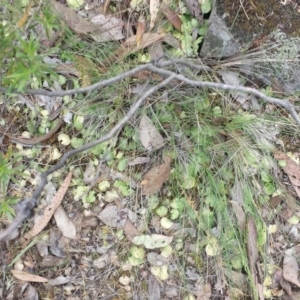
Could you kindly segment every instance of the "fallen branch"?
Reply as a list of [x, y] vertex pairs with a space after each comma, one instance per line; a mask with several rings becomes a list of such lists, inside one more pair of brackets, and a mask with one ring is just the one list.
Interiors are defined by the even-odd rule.
[[[206, 88], [219, 89], [231, 91], [237, 91], [248, 94], [254, 94], [266, 102], [280, 106], [286, 109], [291, 115], [300, 128], [300, 119], [297, 113], [300, 109], [291, 104], [288, 100], [271, 97], [267, 96], [261, 92], [253, 88], [231, 85], [220, 83], [200, 81], [192, 80], [181, 74], [176, 74], [175, 72], [164, 69], [169, 66], [179, 64], [198, 70], [206, 70], [210, 69], [202, 65], [192, 64], [184, 60], [177, 59], [177, 60], [170, 61], [159, 63], [155, 66], [151, 63], [139, 66], [129, 71], [111, 78], [94, 84], [87, 87], [68, 90], [66, 91], [56, 91], [36, 90], [28, 89], [22, 92], [15, 90], [11, 91], [10, 93], [37, 95], [42, 95], [52, 97], [70, 95], [80, 93], [88, 93], [106, 86], [111, 85], [144, 70], [148, 70], [166, 77], [172, 75], [174, 79], [195, 87]], [[0, 86], [0, 92], [6, 92], [8, 89]]]
[[[167, 85], [174, 79], [195, 87], [219, 89], [225, 90], [236, 91], [249, 94], [253, 94], [265, 101], [285, 108], [291, 115], [299, 127], [300, 125], [300, 119], [296, 110], [300, 110], [286, 100], [267, 96], [255, 89], [246, 87], [229, 85], [221, 83], [207, 82], [192, 80], [182, 75], [169, 70], [163, 69], [169, 66], [179, 64], [198, 70], [209, 70], [201, 65], [194, 65], [189, 62], [182, 60], [174, 60], [160, 63], [155, 66], [152, 64], [146, 64], [135, 68], [129, 71], [109, 79], [105, 80], [84, 88], [73, 89], [66, 91], [26, 90], [22, 92], [15, 90], [9, 92], [35, 95], [44, 95], [49, 97], [70, 95], [78, 93], [89, 93], [102, 87], [108, 86], [144, 70], [153, 72], [167, 78], [163, 81], [150, 89], [132, 105], [127, 113], [118, 124], [117, 124], [104, 136], [79, 148], [70, 151], [64, 154], [57, 164], [45, 171], [40, 176], [40, 181], [30, 197], [26, 198], [17, 205], [16, 210], [16, 216], [10, 226], [0, 234], [0, 241], [4, 240], [26, 219], [33, 216], [33, 211], [37, 204], [37, 201], [43, 189], [47, 182], [47, 176], [52, 173], [63, 167], [69, 157], [89, 149], [114, 137], [117, 132], [128, 122], [147, 98], [151, 95]], [[0, 92], [7, 92], [6, 88], [0, 86]]]

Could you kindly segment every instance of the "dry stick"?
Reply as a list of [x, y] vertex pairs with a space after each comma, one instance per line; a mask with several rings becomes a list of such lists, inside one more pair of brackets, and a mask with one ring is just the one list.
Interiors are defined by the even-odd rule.
[[[300, 110], [294, 106], [287, 100], [285, 100], [267, 96], [255, 89], [247, 87], [230, 85], [226, 84], [210, 82], [191, 80], [187, 78], [181, 74], [177, 74], [171, 71], [160, 68], [165, 67], [171, 65], [175, 63], [185, 65], [198, 70], [200, 66], [195, 64], [194, 67], [191, 63], [187, 63], [185, 60], [181, 60], [177, 59], [179, 60], [170, 61], [158, 64], [158, 68], [152, 64], [146, 64], [135, 68], [122, 74], [118, 75], [114, 77], [97, 83], [84, 88], [80, 88], [64, 91], [57, 91], [35, 90], [28, 89], [23, 92], [20, 92], [16, 90], [11, 91], [11, 93], [24, 94], [39, 95], [50, 96], [48, 97], [57, 96], [62, 96], [74, 94], [79, 93], [88, 93], [105, 86], [110, 85], [116, 82], [131, 76], [139, 72], [144, 70], [148, 70], [159, 74], [165, 76], [175, 75], [174, 79], [176, 79], [186, 83], [190, 85], [205, 88], [212, 88], [217, 89], [237, 91], [249, 94], [253, 94], [259, 97], [265, 101], [274, 104], [278, 105], [286, 109], [291, 115], [300, 127], [300, 119], [296, 111]], [[8, 89], [0, 86], [0, 92], [6, 92]]]
[[[226, 90], [230, 90], [237, 91], [249, 94], [253, 94], [270, 103], [275, 104], [284, 108], [289, 112], [296, 122], [300, 128], [300, 119], [296, 111], [296, 108], [287, 100], [280, 99], [272, 97], [267, 96], [264, 94], [253, 88], [239, 86], [235, 86], [226, 84], [210, 82], [205, 82], [201, 81], [191, 80], [180, 74], [175, 74], [175, 79], [186, 83], [190, 85], [205, 88], [212, 88]], [[155, 73], [159, 73], [160, 75], [169, 76], [174, 73], [174, 72], [158, 68], [152, 65], [147, 69]]]
[[115, 134], [131, 119], [138, 109], [146, 99], [161, 88], [164, 87], [174, 79], [175, 75], [176, 74], [172, 74], [163, 81], [150, 89], [140, 98], [132, 105], [124, 117], [104, 136], [92, 142], [88, 143], [81, 147], [72, 150], [64, 154], [57, 164], [40, 174], [40, 181], [38, 185], [35, 189], [30, 197], [26, 198], [17, 205], [16, 210], [16, 217], [7, 229], [0, 233], [0, 241], [2, 241], [8, 236], [26, 219], [33, 215], [33, 209], [35, 208], [38, 199], [44, 187], [47, 183], [47, 176], [51, 174], [64, 166], [68, 158], [71, 156], [87, 150], [114, 137]]

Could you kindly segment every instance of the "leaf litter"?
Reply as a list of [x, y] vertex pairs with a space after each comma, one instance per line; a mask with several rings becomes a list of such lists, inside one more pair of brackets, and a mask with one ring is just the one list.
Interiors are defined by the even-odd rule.
[[[177, 268], [170, 269], [171, 262], [162, 255], [163, 249], [166, 244], [174, 246], [180, 250], [180, 243], [176, 240], [190, 236], [196, 237], [198, 232], [193, 228], [180, 228], [179, 224], [174, 223], [175, 228], [179, 231], [196, 231], [192, 234], [182, 234], [175, 239], [174, 227], [161, 226], [160, 220], [168, 218], [157, 218], [158, 222], [149, 230], [161, 231], [160, 239], [156, 240], [156, 235], [146, 233], [145, 226], [138, 226], [138, 221], [147, 217], [143, 209], [143, 205], [160, 190], [171, 174], [170, 159], [166, 158], [164, 163], [152, 168], [144, 177], [141, 182], [143, 198], [136, 199], [134, 204], [139, 208], [133, 213], [137, 216], [132, 220], [124, 205], [129, 205], [128, 201], [134, 201], [129, 197], [113, 197], [110, 202], [117, 200], [123, 203], [114, 205], [102, 202], [103, 198], [99, 197], [100, 214], [92, 210], [89, 216], [74, 216], [78, 223], [82, 223], [80, 229], [76, 231], [75, 220], [68, 225], [73, 213], [66, 208], [61, 210], [61, 217], [57, 215], [57, 228], [50, 228], [50, 238], [44, 242], [54, 256], [48, 255], [46, 249], [38, 252], [44, 257], [39, 263], [39, 267], [54, 266], [58, 264], [62, 264], [68, 260], [71, 252], [75, 260], [71, 259], [73, 266], [77, 264], [85, 278], [88, 287], [88, 280], [93, 281], [94, 277], [88, 273], [94, 267], [102, 269], [110, 264], [114, 266], [123, 266], [123, 262], [118, 261], [119, 254], [118, 243], [124, 237], [112, 235], [113, 229], [122, 230], [130, 244], [138, 243], [139, 247], [143, 247], [157, 251], [147, 253], [147, 261], [153, 266], [148, 270], [140, 268], [144, 277], [148, 279], [148, 298], [159, 299], [163, 293], [165, 288], [161, 285], [161, 280], [165, 280], [172, 276], [172, 271]], [[236, 196], [231, 199], [230, 203], [240, 231], [244, 232], [246, 223], [248, 227], [247, 239], [248, 253], [252, 274], [260, 270], [256, 270], [258, 262], [257, 246], [259, 237], [253, 225], [253, 219], [246, 219], [242, 197]], [[65, 10], [60, 17], [76, 32], [86, 34], [102, 30], [106, 23], [113, 27], [105, 29], [110, 37], [114, 36], [121, 38], [122, 33], [120, 29], [122, 25], [121, 19], [114, 20], [111, 15], [101, 15], [100, 26], [94, 27], [90, 21], [82, 22], [81, 18], [71, 16], [71, 21], [67, 20], [73, 10]], [[145, 32], [145, 24], [141, 24], [140, 32], [134, 36], [130, 36], [113, 55], [122, 58], [141, 49], [145, 49], [151, 45], [161, 45], [167, 38], [165, 34]], [[274, 279], [278, 276], [278, 297], [280, 293], [280, 287], [284, 288], [289, 295], [296, 294], [291, 288], [290, 282], [298, 286], [299, 284], [296, 267], [291, 267], [297, 255], [289, 248], [285, 253], [281, 275], [277, 272], [273, 274]], [[147, 151], [161, 149], [166, 142], [149, 118], [148, 118], [144, 135], [139, 131], [141, 142]], [[194, 291], [186, 299], [194, 299], [192, 294], [199, 299], [209, 299], [213, 288], [217, 289], [215, 285], [202, 281], [194, 285]], [[245, 274], [224, 268], [225, 276], [233, 281], [240, 290], [241, 294], [246, 293], [247, 284]], [[220, 249], [217, 238], [207, 238], [208, 242], [205, 248], [209, 258], [219, 259]], [[170, 21], [174, 19], [173, 25], [180, 31], [182, 23], [176, 12], [162, 8]], [[153, 7], [150, 12], [151, 28], [157, 21], [158, 1], [149, 1]], [[167, 286], [165, 296], [181, 298], [181, 289]], [[119, 282], [123, 285], [129, 287], [134, 282], [132, 277], [128, 274], [119, 277]], [[138, 168], [141, 163], [146, 163], [150, 161], [150, 155], [148, 152], [146, 158], [133, 160], [128, 166]], [[64, 284], [69, 282], [69, 277], [60, 276], [49, 280], [56, 284]], [[192, 13], [202, 20], [201, 9], [195, 12], [195, 2], [188, 1], [189, 6], [194, 8]], [[293, 178], [298, 171], [295, 166], [284, 170]], [[234, 299], [234, 288], [229, 286], [225, 297]], [[97, 244], [91, 245], [88, 232], [93, 232], [97, 239]], [[218, 279], [219, 290], [223, 290], [225, 281], [221, 275]], [[188, 248], [198, 254], [199, 248], [198, 244], [191, 244]], [[67, 287], [69, 291], [80, 290], [79, 284]], [[254, 279], [257, 289], [261, 290], [260, 282], [255, 276]], [[197, 277], [195, 272], [189, 268], [190, 279]], [[296, 212], [293, 208], [292, 212], [286, 212], [287, 217]], [[239, 93], [231, 94], [238, 101]], [[107, 182], [113, 183], [114, 179], [109, 176]], [[75, 252], [79, 249], [86, 254], [82, 255]], [[274, 208], [282, 201], [273, 202]], [[192, 258], [187, 256], [187, 262], [193, 262]], [[231, 75], [231, 80], [240, 80]], [[137, 239], [145, 240], [140, 245]], [[89, 254], [94, 257], [98, 255], [96, 259], [90, 258]], [[295, 186], [299, 185], [298, 181], [294, 181]], [[275, 287], [272, 293], [276, 296]], [[48, 220], [45, 224], [51, 226]], [[174, 48], [179, 48], [179, 44], [177, 44]], [[124, 265], [124, 272], [128, 271]], [[78, 240], [82, 243], [79, 247]], [[59, 226], [61, 218], [63, 222]], [[276, 233], [270, 231], [270, 235]], [[66, 273], [71, 272], [67, 268]], [[68, 240], [71, 236], [73, 241]], [[89, 222], [93, 217], [93, 221]]]
[[[62, 201], [71, 181], [72, 175], [71, 171], [66, 178], [62, 185], [54, 197], [49, 205], [42, 211], [42, 215], [39, 215], [38, 221], [36, 222], [31, 230], [25, 234], [23, 238], [24, 240], [22, 247], [24, 248], [29, 243], [30, 239], [31, 239], [41, 232], [47, 225], [53, 215], [58, 207], [60, 206], [61, 201]], [[68, 227], [65, 227], [64, 230], [68, 230]]]

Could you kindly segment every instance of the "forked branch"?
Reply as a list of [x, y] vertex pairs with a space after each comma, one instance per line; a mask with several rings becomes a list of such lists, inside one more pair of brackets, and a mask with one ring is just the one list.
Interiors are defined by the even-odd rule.
[[[147, 98], [160, 89], [168, 85], [171, 81], [175, 79], [180, 82], [196, 87], [218, 89], [233, 91], [238, 91], [243, 93], [252, 94], [260, 98], [266, 102], [274, 104], [282, 107], [288, 111], [294, 119], [298, 126], [300, 126], [300, 119], [297, 112], [299, 110], [287, 100], [267, 96], [256, 89], [240, 86], [236, 86], [220, 83], [199, 81], [190, 79], [185, 76], [166, 69], [166, 68], [177, 63], [196, 70], [203, 70], [208, 71], [209, 68], [201, 65], [192, 64], [184, 60], [176, 60], [174, 61], [169, 61], [157, 64], [158, 65], [148, 64], [142, 65], [124, 73], [109, 79], [97, 83], [87, 87], [64, 91], [28, 90], [22, 92], [23, 94], [53, 96], [61, 96], [70, 95], [78, 93], [88, 93], [106, 86], [111, 85], [126, 78], [134, 75], [139, 72], [146, 70], [160, 75], [167, 78], [151, 88], [132, 105], [124, 117], [104, 136], [79, 148], [70, 151], [64, 154], [57, 164], [40, 174], [40, 181], [30, 197], [24, 199], [16, 206], [16, 217], [7, 229], [0, 233], [0, 241], [5, 240], [17, 227], [21, 225], [24, 220], [33, 216], [34, 210], [43, 189], [47, 182], [47, 176], [51, 174], [64, 166], [68, 158], [74, 155], [89, 149], [114, 137], [117, 132], [128, 122]], [[7, 92], [6, 88], [0, 86], [0, 92]], [[21, 93], [14, 89], [11, 93]]]

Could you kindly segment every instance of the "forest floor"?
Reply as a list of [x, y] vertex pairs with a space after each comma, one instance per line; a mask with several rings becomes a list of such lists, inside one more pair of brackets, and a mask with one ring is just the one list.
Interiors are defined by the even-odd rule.
[[[84, 1], [67, 1], [67, 5], [53, 0], [46, 4], [29, 1], [5, 1], [0, 10], [1, 99], [0, 105], [0, 227], [2, 232], [11, 224], [20, 206], [16, 206], [21, 199], [38, 200], [33, 215], [1, 241], [0, 299], [199, 299], [300, 299], [300, 286], [298, 264], [300, 257], [300, 203], [300, 173], [298, 95], [284, 95], [274, 86], [256, 86], [235, 69], [207, 59], [207, 63], [197, 57], [207, 26], [207, 19], [202, 23], [191, 15], [182, 1], [171, 1], [161, 5], [157, 1], [126, 1], [105, 1], [100, 7]], [[208, 15], [212, 7], [210, 0], [202, 0], [201, 10]], [[25, 207], [24, 213], [33, 213]]]

